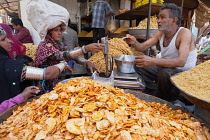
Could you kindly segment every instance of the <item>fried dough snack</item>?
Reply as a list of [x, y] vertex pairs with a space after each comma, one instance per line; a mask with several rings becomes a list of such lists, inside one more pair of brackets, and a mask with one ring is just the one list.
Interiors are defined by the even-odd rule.
[[36, 52], [36, 48], [37, 50], [38, 45], [28, 44], [24, 44], [26, 47], [26, 55], [30, 57], [34, 60], [35, 58]]
[[209, 133], [207, 128], [202, 126], [202, 124], [196, 119], [190, 116], [190, 114], [184, 113], [180, 110], [173, 110], [164, 105], [153, 102], [152, 103], [146, 102], [135, 97], [132, 94], [126, 93], [122, 90], [117, 88], [110, 88], [101, 85], [88, 78], [77, 79], [71, 80], [64, 84], [59, 83], [54, 90], [41, 96], [40, 98], [27, 103], [24, 107], [20, 107], [4, 122], [0, 126], [0, 139], [3, 140], [20, 139], [29, 140], [33, 139], [38, 140], [42, 139], [49, 140], [62, 140], [66, 139], [71, 140], [147, 140], [145, 139], [164, 140], [180, 139], [187, 140], [195, 140], [200, 139], [205, 140], [209, 139]]
[[187, 71], [181, 73], [173, 77], [172, 78], [172, 79], [176, 85], [187, 93], [198, 98], [205, 100], [209, 102], [210, 102], [210, 84], [209, 80], [210, 74], [209, 72], [210, 68], [210, 60], [207, 61], [202, 63]]

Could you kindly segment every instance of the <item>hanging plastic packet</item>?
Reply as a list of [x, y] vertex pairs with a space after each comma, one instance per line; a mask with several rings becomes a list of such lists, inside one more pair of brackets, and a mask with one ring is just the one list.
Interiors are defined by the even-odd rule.
[[113, 16], [109, 18], [107, 23], [106, 26], [107, 30], [112, 33], [116, 30], [115, 20], [115, 16]]
[[95, 71], [92, 75], [93, 80], [96, 82], [101, 83], [99, 84], [104, 85], [110, 87], [114, 87], [114, 73], [112, 70], [110, 77], [106, 78], [108, 77], [100, 77], [98, 73]]

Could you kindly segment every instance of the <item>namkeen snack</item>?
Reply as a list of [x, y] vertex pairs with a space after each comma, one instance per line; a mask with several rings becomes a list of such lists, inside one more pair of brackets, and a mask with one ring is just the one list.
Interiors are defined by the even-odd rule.
[[27, 103], [25, 106], [19, 108], [5, 121], [0, 125], [0, 140], [14, 140], [19, 139], [30, 140], [32, 139], [39, 140], [43, 139], [48, 140], [62, 140], [66, 139], [71, 140], [146, 140], [150, 139], [169, 140], [179, 139], [194, 140], [208, 140], [210, 135], [207, 128], [203, 126], [201, 122], [190, 115], [191, 114], [184, 113], [180, 110], [173, 110], [164, 105], [153, 102], [146, 102], [137, 98], [133, 94], [125, 93], [122, 89], [114, 88], [109, 88], [91, 80], [83, 77], [82, 79], [73, 79], [64, 84], [60, 83], [56, 86], [54, 90], [41, 96], [40, 98]]
[[26, 55], [30, 57], [34, 60], [36, 54], [36, 50], [38, 46], [39, 45], [28, 44], [24, 44], [26, 47]]
[[[157, 20], [158, 20], [156, 16], [156, 15], [152, 16], [150, 18], [150, 29], [158, 29], [158, 27]], [[148, 18], [143, 19], [145, 20], [140, 21], [140, 22], [137, 27], [132, 27], [129, 29], [147, 29], [147, 26]]]
[[[133, 55], [137, 56], [139, 55], [143, 55], [143, 53], [137, 51], [133, 48], [128, 46], [128, 44], [121, 38], [113, 38], [108, 41], [109, 53], [108, 51], [109, 59], [108, 61], [110, 61], [110, 57], [112, 56], [123, 55], [121, 54], [128, 55]], [[106, 69], [104, 56], [103, 53], [104, 52], [99, 52], [97, 53], [96, 53], [88, 59], [91, 62], [99, 67], [101, 72], [105, 72]], [[116, 68], [115, 62], [114, 64], [114, 68]], [[108, 64], [108, 67], [110, 67], [110, 64]]]
[[200, 64], [188, 71], [183, 72], [177, 75], [172, 77], [172, 79], [177, 86], [189, 94], [190, 94], [196, 97], [210, 102], [210, 80], [209, 82], [210, 74], [209, 72], [210, 68], [210, 60], [209, 60], [205, 62]]

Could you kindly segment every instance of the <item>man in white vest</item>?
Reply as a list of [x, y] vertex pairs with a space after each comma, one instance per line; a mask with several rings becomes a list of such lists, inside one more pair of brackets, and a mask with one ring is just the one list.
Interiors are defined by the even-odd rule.
[[181, 23], [181, 9], [176, 5], [172, 3], [165, 3], [161, 8], [158, 17], [158, 32], [151, 38], [143, 43], [139, 43], [136, 38], [128, 34], [125, 39], [127, 43], [132, 45], [135, 49], [142, 52], [146, 51], [150, 47], [159, 43], [160, 47], [161, 54], [161, 58], [153, 58], [147, 55], [137, 56], [135, 59], [135, 69], [138, 74], [142, 77], [146, 84], [146, 88], [145, 91], [149, 94], [154, 95], [160, 98], [164, 99], [168, 101], [173, 101], [179, 99], [180, 96], [178, 88], [177, 90], [170, 81], [170, 76], [180, 72], [189, 70], [195, 66], [197, 60], [197, 56], [194, 39], [193, 35], [189, 29], [182, 27], [178, 27]]

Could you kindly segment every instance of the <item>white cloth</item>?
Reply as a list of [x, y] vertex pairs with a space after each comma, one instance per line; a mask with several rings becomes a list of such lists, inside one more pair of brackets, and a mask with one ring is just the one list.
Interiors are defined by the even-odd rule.
[[[165, 59], [174, 58], [178, 57], [178, 52], [179, 50], [177, 49], [175, 44], [177, 36], [179, 32], [183, 27], [180, 27], [179, 29], [172, 39], [170, 43], [167, 47], [163, 47], [163, 42], [165, 35], [164, 33], [162, 36], [160, 42], [161, 53], [161, 57]], [[176, 68], [183, 70], [181, 71], [186, 71], [191, 69], [192, 68], [196, 65], [197, 57], [197, 52], [195, 48], [193, 51], [190, 51], [186, 62], [184, 66], [185, 67], [178, 67]]]
[[65, 31], [66, 29], [69, 17], [69, 12], [63, 7], [47, 0], [32, 0], [28, 3], [27, 8], [28, 20], [29, 20], [34, 28], [39, 34], [42, 40], [44, 39], [48, 31], [49, 30], [54, 28], [58, 26], [59, 25], [61, 25], [62, 31]]
[[201, 45], [201, 48], [205, 48], [204, 47], [209, 45], [210, 43], [210, 37], [207, 38], [206, 35], [204, 38], [203, 36], [199, 42], [199, 45]]

